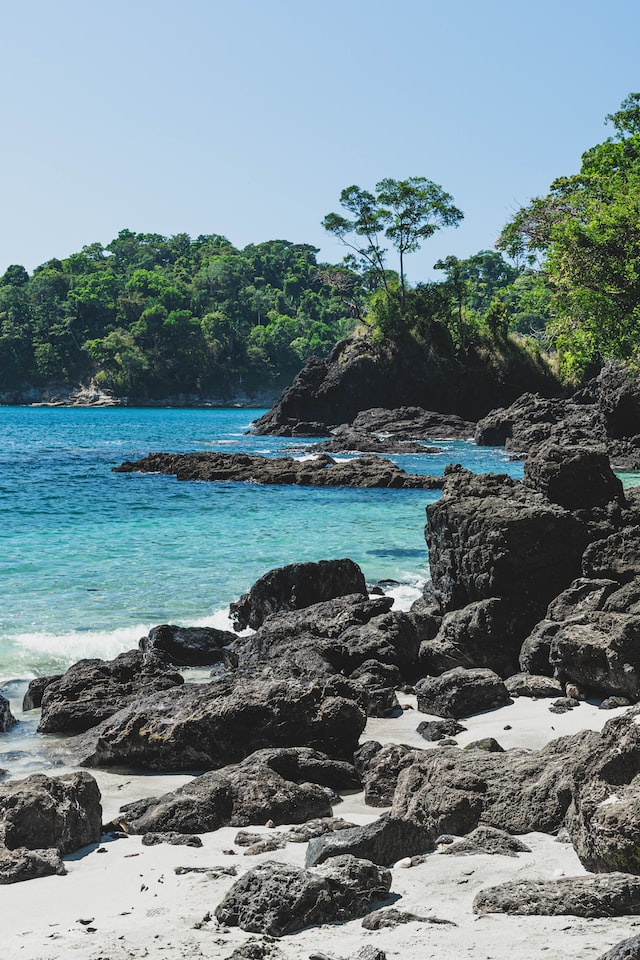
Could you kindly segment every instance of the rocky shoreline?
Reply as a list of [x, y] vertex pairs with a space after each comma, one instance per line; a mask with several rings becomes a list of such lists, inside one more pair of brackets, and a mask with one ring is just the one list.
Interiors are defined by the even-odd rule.
[[[353, 960], [381, 960], [394, 955], [394, 937], [371, 943], [361, 931], [407, 925], [407, 950], [423, 924], [465, 927], [483, 916], [602, 918], [602, 949], [632, 932], [624, 921], [617, 938], [610, 918], [640, 914], [640, 861], [637, 856], [640, 753], [640, 492], [623, 490], [603, 452], [588, 446], [560, 447], [546, 441], [528, 458], [522, 483], [500, 475], [475, 475], [457, 466], [447, 469], [442, 498], [426, 509], [431, 581], [409, 611], [394, 611], [392, 598], [368, 593], [359, 567], [348, 559], [291, 565], [265, 574], [230, 610], [237, 632], [158, 625], [136, 650], [109, 661], [81, 661], [62, 675], [34, 680], [22, 707], [40, 711], [40, 732], [61, 734], [74, 771], [62, 776], [37, 775], [0, 784], [0, 884], [64, 884], [57, 875], [74, 869], [73, 851], [110, 851], [130, 843], [181, 849], [184, 869], [201, 870], [210, 918], [202, 921], [234, 958], [297, 956], [288, 936], [300, 930], [312, 956], [329, 925], [343, 925]], [[425, 915], [420, 899], [436, 862], [518, 860], [563, 838], [574, 876], [479, 874], [464, 908]], [[97, 781], [109, 771], [147, 771], [184, 778], [167, 790], [134, 795], [104, 816]], [[546, 739], [526, 750], [496, 716], [527, 705], [546, 718]], [[208, 866], [196, 852], [232, 828], [234, 854], [244, 847], [249, 859]], [[359, 796], [359, 816], [335, 818], [340, 797]], [[187, 665], [212, 667], [213, 677], [203, 682], [183, 682]], [[7, 737], [15, 720], [4, 698], [0, 714]], [[465, 730], [483, 729], [493, 733], [469, 739]], [[345, 956], [335, 940], [330, 957]], [[581, 731], [581, 712], [593, 727]], [[290, 858], [293, 846], [307, 851]], [[553, 740], [555, 727], [568, 733]]]

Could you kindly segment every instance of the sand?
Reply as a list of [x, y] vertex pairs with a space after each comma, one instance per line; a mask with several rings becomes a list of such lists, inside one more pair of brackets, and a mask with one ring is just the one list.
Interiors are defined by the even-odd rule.
[[[203, 848], [168, 846], [143, 847], [138, 837], [109, 840], [65, 858], [68, 876], [43, 878], [0, 888], [2, 960], [58, 960], [69, 957], [81, 960], [118, 960], [122, 958], [228, 958], [235, 948], [256, 935], [218, 926], [212, 913], [235, 878], [210, 872], [176, 875], [175, 867], [237, 868], [238, 875], [266, 858], [303, 864], [306, 844], [289, 843], [284, 850], [249, 857], [234, 844], [237, 828], [226, 828], [202, 836]], [[393, 866], [392, 906], [449, 924], [413, 923], [375, 932], [362, 929], [361, 920], [309, 928], [276, 941], [282, 957], [296, 960], [320, 954], [333, 958], [346, 958], [364, 944], [375, 944], [391, 958], [409, 960], [454, 960], [465, 956], [485, 960], [539, 960], [548, 951], [572, 958], [595, 958], [619, 940], [640, 932], [640, 918], [604, 919], [488, 916], [476, 917], [472, 912], [473, 897], [481, 889], [503, 881], [525, 877], [547, 879], [585, 874], [571, 846], [539, 833], [521, 837], [532, 849], [515, 857], [479, 855], [455, 857], [432, 853], [420, 866]], [[539, 748], [555, 737], [587, 728], [598, 729], [618, 711], [601, 711], [586, 702], [563, 716], [549, 713], [549, 701], [518, 698], [509, 706], [463, 721], [468, 730], [457, 738], [460, 745], [491, 735], [505, 747]], [[104, 820], [112, 818], [122, 803], [171, 790], [190, 778], [183, 776], [128, 776], [98, 771], [96, 776], [103, 794]], [[404, 743], [435, 750], [414, 732], [419, 721], [431, 718], [415, 710], [415, 698], [403, 698], [408, 708], [398, 719], [370, 720], [362, 738]], [[361, 794], [350, 794], [333, 809], [335, 814], [357, 823], [370, 822], [383, 811], [364, 806]], [[269, 835], [268, 827], [254, 828]]]

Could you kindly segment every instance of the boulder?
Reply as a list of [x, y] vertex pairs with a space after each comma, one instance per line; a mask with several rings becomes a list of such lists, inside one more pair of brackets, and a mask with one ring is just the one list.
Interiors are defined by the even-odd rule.
[[563, 692], [562, 687], [558, 680], [542, 675], [534, 675], [526, 673], [519, 673], [509, 677], [505, 680], [505, 684], [510, 696], [523, 696], [537, 699], [542, 698], [557, 697], [561, 696]]
[[241, 599], [231, 605], [230, 612], [236, 629], [241, 630], [248, 626], [255, 629], [261, 626], [269, 615], [282, 610], [297, 610], [324, 601], [349, 594], [366, 594], [366, 585], [362, 572], [356, 563], [348, 559], [320, 561], [316, 563], [297, 563], [274, 569], [262, 576]]
[[360, 781], [353, 767], [345, 762], [332, 760], [317, 751], [304, 748], [283, 748], [257, 751], [240, 763], [201, 775], [178, 789], [158, 798], [149, 798], [131, 803], [121, 808], [114, 824], [130, 833], [171, 832], [198, 834], [213, 831], [224, 825], [243, 826], [272, 822], [277, 825], [285, 823], [303, 823], [314, 818], [331, 817], [331, 795], [334, 790], [359, 789]]
[[363, 430], [345, 425], [332, 429], [330, 439], [315, 443], [306, 448], [306, 452], [314, 454], [320, 452], [334, 454], [357, 453], [390, 454], [436, 454], [441, 452], [440, 448], [404, 439], [396, 439], [390, 436], [381, 437]]
[[598, 507], [603, 507], [612, 502], [624, 503], [623, 485], [613, 472], [605, 449], [591, 446], [571, 446], [545, 443], [527, 458], [524, 469], [524, 484], [540, 492], [551, 501], [571, 511], [588, 510]]
[[622, 873], [613, 873], [599, 876], [564, 877], [557, 880], [516, 880], [480, 891], [474, 899], [473, 910], [475, 914], [501, 913], [515, 915], [602, 917], [636, 915], [640, 914], [640, 878]]
[[453, 719], [445, 719], [433, 721], [421, 721], [415, 731], [426, 740], [432, 742], [436, 742], [451, 737], [455, 737], [458, 733], [466, 731], [467, 728]]
[[542, 617], [550, 601], [580, 573], [580, 562], [587, 540], [586, 529], [570, 512], [546, 499], [543, 495], [506, 476], [473, 474], [459, 467], [447, 468], [442, 498], [427, 507], [427, 523], [425, 534], [429, 550], [431, 574], [436, 596], [445, 610], [455, 609], [480, 600], [502, 598], [529, 609], [532, 617], [529, 629]]
[[38, 733], [79, 733], [95, 726], [127, 705], [156, 691], [164, 691], [183, 684], [183, 677], [179, 674], [168, 670], [154, 658], [145, 657], [141, 651], [131, 651], [121, 654], [113, 660], [85, 659], [74, 664], [60, 679], [49, 682], [43, 690], [41, 703], [42, 711]]
[[457, 667], [437, 677], [427, 677], [416, 683], [417, 707], [421, 712], [446, 718], [459, 719], [487, 710], [503, 706], [510, 701], [509, 693], [504, 683], [498, 675], [492, 671], [484, 668], [470, 669]]
[[10, 729], [18, 722], [13, 715], [10, 708], [10, 701], [0, 694], [0, 733], [5, 732]]
[[501, 829], [485, 825], [480, 825], [465, 837], [443, 847], [439, 852], [444, 855], [463, 856], [480, 854], [497, 855], [515, 857], [522, 852], [531, 852], [531, 848], [521, 841]]
[[215, 915], [219, 923], [239, 927], [246, 931], [279, 937], [299, 930], [306, 926], [345, 921], [365, 915], [376, 901], [386, 898], [391, 887], [391, 874], [387, 869], [350, 856], [334, 857], [325, 865], [311, 870], [301, 869], [292, 865], [267, 861], [253, 868], [236, 881], [215, 910]]
[[367, 718], [359, 705], [363, 690], [355, 684], [335, 676], [327, 680], [310, 681], [227, 678], [208, 684], [188, 684], [154, 694], [125, 708], [75, 741], [75, 751], [84, 766], [124, 765], [156, 770], [207, 770], [238, 762], [256, 750], [266, 747], [307, 746], [336, 758], [351, 760]]
[[581, 618], [574, 618], [560, 624], [550, 643], [550, 660], [562, 677], [590, 694], [603, 697], [612, 696], [622, 696], [635, 703], [640, 697], [640, 615], [594, 611]]
[[462, 836], [482, 823], [517, 834], [539, 831], [553, 834], [561, 827], [571, 802], [574, 771], [585, 759], [600, 735], [587, 731], [555, 740], [539, 751], [512, 749], [499, 754], [479, 750], [468, 751], [446, 746], [414, 755], [413, 763], [399, 772], [391, 812], [394, 817], [413, 819], [433, 829], [435, 837], [447, 832]]
[[491, 411], [477, 423], [474, 439], [478, 445], [505, 446], [510, 450], [525, 453], [534, 453], [544, 444], [551, 441], [561, 446], [576, 444], [594, 445], [606, 443], [605, 425], [599, 410], [593, 402], [582, 403], [571, 400], [556, 398], [549, 399], [533, 393], [524, 393], [507, 408], [498, 408]]
[[592, 579], [604, 579], [613, 580], [619, 583], [627, 583], [640, 575], [640, 526], [626, 526], [621, 530], [603, 539], [591, 543], [586, 549], [582, 560], [583, 576]]
[[636, 935], [618, 943], [605, 953], [600, 955], [596, 960], [640, 960], [640, 935]]
[[64, 875], [66, 871], [62, 860], [59, 851], [55, 849], [43, 849], [33, 850], [23, 847], [10, 850], [0, 846], [0, 885], [10, 884], [52, 875]]
[[102, 814], [99, 789], [94, 778], [85, 771], [51, 778], [41, 774], [36, 774], [21, 780], [11, 781], [0, 785], [0, 841], [9, 851], [24, 847], [31, 850], [54, 848], [63, 854], [72, 852], [100, 840]]
[[44, 691], [49, 684], [62, 678], [62, 674], [56, 674], [32, 679], [29, 683], [28, 687], [23, 699], [23, 711], [28, 711], [34, 709], [40, 708]]
[[205, 666], [223, 662], [228, 655], [227, 647], [235, 641], [235, 634], [211, 627], [182, 627], [165, 624], [152, 628], [148, 635], [139, 641], [139, 647], [142, 652], [166, 663], [178, 666]]
[[309, 867], [317, 866], [333, 857], [349, 854], [385, 866], [391, 865], [403, 858], [421, 854], [434, 849], [435, 838], [429, 828], [411, 821], [384, 815], [372, 823], [343, 830], [311, 840], [307, 849], [305, 865]]
[[375, 807], [385, 807], [391, 805], [400, 772], [413, 764], [421, 752], [404, 744], [388, 744], [383, 746], [376, 741], [366, 741], [354, 754], [354, 764], [361, 778], [364, 789], [364, 798], [367, 805]]

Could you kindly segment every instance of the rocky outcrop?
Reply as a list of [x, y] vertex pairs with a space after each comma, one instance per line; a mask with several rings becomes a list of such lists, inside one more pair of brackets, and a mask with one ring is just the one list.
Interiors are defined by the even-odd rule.
[[246, 482], [269, 485], [338, 486], [373, 488], [419, 489], [440, 489], [443, 478], [419, 474], [409, 474], [388, 459], [374, 455], [363, 456], [344, 461], [336, 461], [326, 453], [302, 460], [286, 457], [269, 458], [258, 455], [204, 452], [180, 454], [153, 453], [136, 461], [126, 461], [113, 470], [118, 473], [157, 473], [175, 476], [179, 481]]
[[153, 628], [146, 637], [140, 639], [139, 648], [143, 653], [174, 666], [206, 666], [224, 662], [228, 656], [227, 647], [235, 641], [235, 635], [229, 631], [225, 631], [210, 627], [182, 627], [165, 624]]
[[640, 956], [640, 935], [636, 935], [618, 943], [605, 953], [601, 955], [597, 960], [639, 960]]
[[351, 759], [365, 723], [365, 714], [358, 703], [363, 693], [355, 684], [338, 677], [320, 681], [309, 681], [230, 678], [207, 684], [188, 684], [155, 694], [133, 703], [75, 741], [74, 751], [84, 766], [126, 766], [157, 770], [209, 770], [238, 762], [262, 747], [307, 746], [339, 759]]
[[417, 406], [403, 406], [392, 409], [377, 407], [361, 410], [350, 425], [353, 430], [370, 434], [382, 434], [390, 437], [397, 441], [441, 439], [470, 439], [474, 435], [475, 423], [452, 414], [443, 414]]
[[382, 746], [378, 741], [366, 741], [355, 753], [354, 762], [363, 784], [366, 805], [377, 807], [391, 806], [399, 776], [401, 771], [410, 767], [421, 755], [421, 751], [404, 744], [389, 744]]
[[338, 344], [326, 360], [311, 359], [269, 412], [254, 423], [254, 431], [260, 434], [303, 435], [301, 431], [324, 424], [326, 428], [354, 422], [360, 411], [381, 407], [392, 410], [410, 405], [429, 411], [451, 414], [470, 420], [484, 414], [494, 407], [510, 403], [526, 390], [552, 395], [558, 388], [547, 369], [535, 363], [513, 343], [507, 344], [499, 363], [491, 364], [470, 344], [463, 358], [458, 356], [446, 331], [435, 324], [430, 333], [440, 336], [437, 343], [426, 344], [405, 333], [395, 342], [372, 343], [365, 335], [354, 336]]
[[259, 628], [269, 615], [282, 611], [299, 610], [320, 602], [351, 594], [367, 594], [366, 584], [361, 569], [351, 560], [346, 558], [337, 560], [322, 560], [317, 562], [297, 563], [271, 570], [257, 580], [248, 592], [230, 606], [230, 614], [236, 630], [241, 630], [246, 627]]
[[526, 459], [523, 483], [542, 493], [551, 501], [571, 511], [591, 510], [613, 504], [624, 505], [623, 483], [613, 473], [605, 450], [588, 446], [570, 446], [545, 443]]
[[314, 818], [330, 817], [333, 790], [359, 789], [360, 780], [351, 764], [330, 759], [323, 754], [306, 748], [282, 748], [257, 751], [239, 764], [201, 775], [177, 790], [156, 798], [141, 800], [122, 807], [114, 825], [131, 833], [164, 832], [173, 831], [183, 834], [193, 834], [213, 831], [224, 825], [243, 826], [272, 822], [276, 825], [287, 823], [303, 823]]
[[558, 880], [516, 880], [480, 891], [473, 902], [473, 911], [477, 914], [498, 913], [529, 916], [551, 916], [608, 917], [640, 914], [640, 878], [619, 872], [595, 877], [564, 877]]
[[409, 454], [422, 455], [437, 454], [441, 452], [440, 448], [410, 440], [396, 439], [392, 436], [383, 437], [346, 426], [342, 426], [331, 430], [331, 439], [319, 441], [305, 448], [307, 453], [350, 454], [356, 453], [381, 455], [396, 454], [405, 455]]
[[371, 910], [373, 903], [387, 897], [391, 884], [391, 873], [386, 869], [351, 856], [333, 857], [327, 864], [311, 870], [304, 870], [288, 864], [267, 861], [247, 872], [233, 885], [214, 912], [219, 923], [238, 927], [246, 931], [280, 937], [309, 925], [343, 921], [363, 916]]
[[66, 732], [77, 733], [88, 730], [114, 714], [130, 703], [157, 691], [167, 690], [183, 684], [183, 676], [166, 669], [157, 659], [145, 657], [141, 651], [130, 651], [119, 655], [113, 661], [93, 660], [82, 660], [73, 665], [60, 679], [48, 682], [43, 690], [41, 702], [42, 712], [38, 731], [42, 733]]
[[505, 705], [510, 699], [508, 690], [499, 676], [492, 671], [484, 668], [466, 669], [458, 667], [444, 673], [437, 677], [428, 677], [421, 680], [416, 684], [417, 706], [421, 712], [450, 719], [458, 719]]

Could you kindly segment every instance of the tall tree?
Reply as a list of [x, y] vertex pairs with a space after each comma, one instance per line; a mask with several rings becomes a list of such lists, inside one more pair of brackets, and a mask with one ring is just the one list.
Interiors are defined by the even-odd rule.
[[383, 238], [389, 241], [399, 255], [400, 309], [404, 315], [406, 296], [405, 256], [420, 249], [422, 242], [444, 226], [457, 226], [464, 216], [454, 204], [452, 197], [438, 185], [423, 177], [412, 177], [405, 180], [384, 179], [377, 183], [375, 195], [355, 185], [345, 188], [340, 195], [340, 203], [353, 216], [353, 220], [336, 213], [330, 213], [323, 219], [323, 227], [339, 239], [354, 252], [359, 268], [367, 267], [374, 272], [380, 286], [389, 294], [389, 287], [385, 265], [386, 251]]

